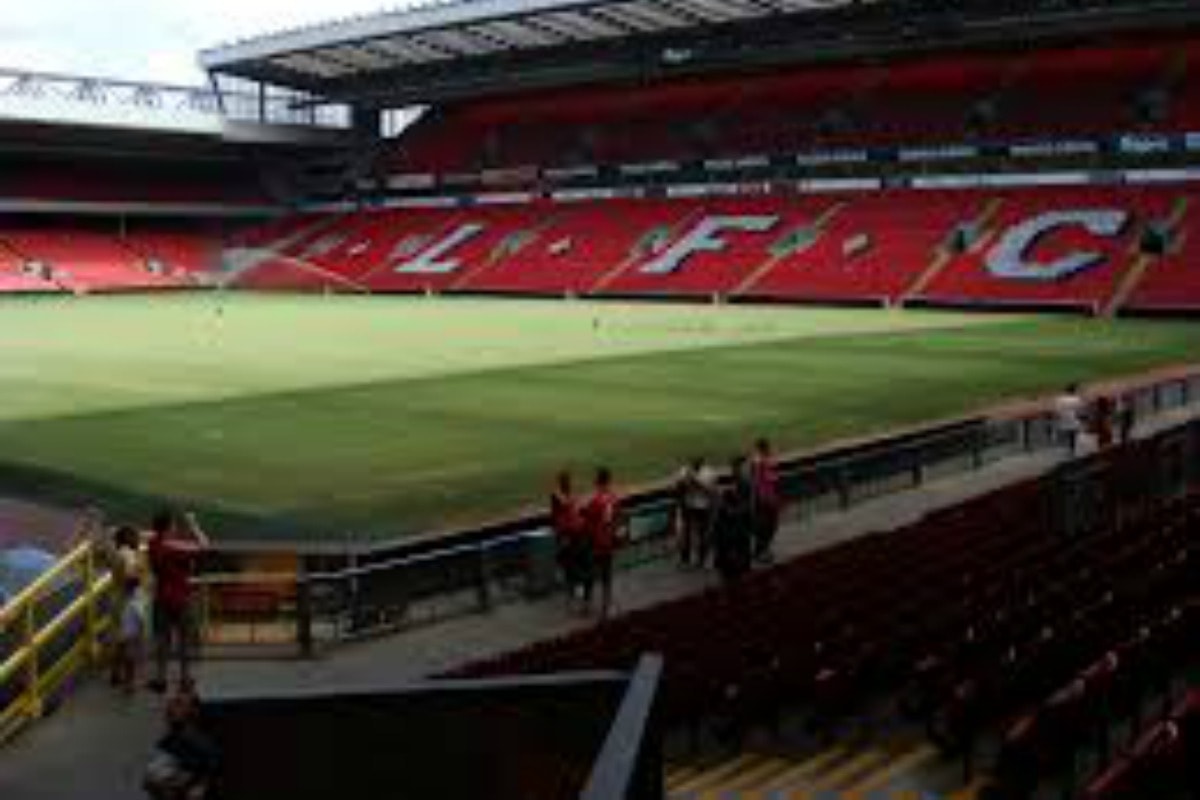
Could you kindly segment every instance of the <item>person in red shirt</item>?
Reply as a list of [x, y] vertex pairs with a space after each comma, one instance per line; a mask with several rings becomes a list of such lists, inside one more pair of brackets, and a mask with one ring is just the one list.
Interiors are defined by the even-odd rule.
[[760, 438], [756, 441], [751, 463], [751, 477], [753, 492], [754, 555], [758, 561], [768, 561], [771, 557], [771, 549], [779, 526], [782, 503], [777, 470], [769, 441], [765, 438]]
[[568, 603], [573, 603], [580, 593], [588, 549], [579, 502], [573, 493], [571, 475], [567, 470], [559, 472], [550, 496], [550, 523], [556, 539], [558, 559], [567, 591]]
[[611, 471], [604, 466], [597, 470], [594, 493], [582, 510], [582, 518], [590, 547], [591, 561], [590, 568], [584, 578], [584, 596], [585, 610], [590, 609], [591, 600], [594, 583], [599, 581], [601, 589], [601, 616], [606, 617], [611, 608], [612, 594], [612, 571], [614, 555], [619, 545], [624, 525], [620, 509], [620, 501], [612, 486]]
[[208, 545], [206, 537], [195, 525], [189, 526], [190, 537], [180, 530], [175, 514], [169, 511], [159, 511], [152, 520], [152, 533], [148, 545], [149, 564], [154, 578], [152, 621], [155, 640], [156, 674], [148, 685], [152, 690], [161, 693], [167, 690], [168, 663], [173, 645], [178, 655], [181, 688], [191, 686], [189, 649], [192, 632], [190, 611], [191, 591], [190, 583], [197, 555]]

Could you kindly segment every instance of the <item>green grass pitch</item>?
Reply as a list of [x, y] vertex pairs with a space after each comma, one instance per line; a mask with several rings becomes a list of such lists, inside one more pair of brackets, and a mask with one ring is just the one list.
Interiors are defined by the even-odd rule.
[[768, 433], [787, 451], [966, 412], [1005, 399], [1053, 390], [1069, 379], [1086, 381], [1194, 359], [1200, 326], [1181, 322], [1111, 322], [1058, 317], [795, 308], [369, 297], [214, 295], [5, 300], [0, 310], [0, 493], [35, 494], [69, 503], [92, 498], [119, 513], [142, 513], [165, 498], [198, 510], [217, 536], [392, 537], [493, 519], [540, 504], [551, 472], [570, 464], [583, 476], [597, 462], [611, 463], [625, 486], [661, 480], [686, 456], [699, 452], [723, 460], [757, 434]]

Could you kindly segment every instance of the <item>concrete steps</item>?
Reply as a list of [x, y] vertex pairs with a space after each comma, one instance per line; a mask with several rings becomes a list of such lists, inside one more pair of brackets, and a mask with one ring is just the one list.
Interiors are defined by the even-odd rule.
[[911, 738], [859, 746], [839, 744], [802, 756], [771, 752], [748, 752], [714, 762], [671, 766], [666, 771], [666, 787], [668, 800], [923, 800], [932, 796], [948, 800], [973, 800], [982, 786], [982, 781], [941, 791], [931, 791], [931, 786], [943, 783], [947, 770], [956, 771], [956, 765], [947, 766], [934, 746], [922, 740]]

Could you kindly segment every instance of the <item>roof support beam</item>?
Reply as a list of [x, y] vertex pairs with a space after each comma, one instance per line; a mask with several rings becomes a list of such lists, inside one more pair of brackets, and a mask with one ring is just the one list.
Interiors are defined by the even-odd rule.
[[627, 34], [637, 34], [655, 30], [655, 27], [649, 27], [641, 21], [630, 22], [628, 18], [619, 16], [607, 8], [597, 8], [585, 13], [587, 17], [620, 29]]
[[714, 21], [714, 18], [703, 14], [697, 10], [696, 6], [684, 0], [657, 0], [658, 5], [669, 10], [674, 15], [681, 18], [694, 25], [707, 25]]

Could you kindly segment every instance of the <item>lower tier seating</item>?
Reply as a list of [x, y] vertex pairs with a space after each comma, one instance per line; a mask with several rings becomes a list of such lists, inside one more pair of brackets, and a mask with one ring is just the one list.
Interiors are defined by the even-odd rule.
[[[988, 766], [989, 793], [980, 796], [1011, 800], [1050, 796], [1038, 790], [1086, 747], [1102, 742], [1092, 778], [1082, 776], [1081, 783], [1113, 782], [1106, 770], [1131, 761], [1153, 781], [1177, 782], [1178, 746], [1158, 743], [1174, 734], [1158, 723], [1187, 719], [1194, 731], [1194, 700], [1185, 702], [1177, 678], [1200, 657], [1200, 597], [1196, 593], [1200, 556], [1200, 493], [1160, 501], [1137, 495], [1107, 506], [1086, 530], [1068, 533], [1054, 522], [1061, 482], [1054, 475], [1022, 483], [938, 513], [899, 530], [871, 535], [752, 573], [733, 585], [629, 613], [589, 628], [459, 668], [453, 675], [471, 677], [628, 667], [645, 651], [662, 653], [665, 660], [664, 718], [672, 727], [774, 728], [782, 713], [802, 715], [815, 733], [836, 731], [839, 723], [890, 697], [887, 707], [926, 721], [930, 738], [948, 752], [964, 755], [967, 769], [984, 733], [1005, 731], [997, 762]], [[1160, 455], [1150, 442], [1094, 456], [1088, 467], [1114, 487], [1144, 474]], [[1129, 743], [1115, 735], [1115, 722], [1136, 719]], [[1105, 791], [1086, 796], [1112, 799], [1139, 796]], [[1146, 791], [1144, 798], [1172, 796]]]
[[5, 240], [30, 263], [45, 271], [55, 283], [71, 291], [116, 290], [161, 286], [165, 282], [164, 278], [153, 273], [137, 255], [114, 238], [84, 230], [62, 231], [36, 231], [12, 231], [5, 234]]
[[195, 284], [199, 275], [219, 270], [222, 259], [222, 237], [219, 230], [201, 225], [182, 224], [174, 228], [161, 225], [133, 226], [119, 235], [91, 226], [55, 223], [20, 227], [0, 227], [0, 292], [67, 292], [80, 293], [161, 289]]
[[0, 246], [0, 293], [14, 293], [58, 291], [58, 287], [49, 280], [27, 271], [24, 259], [17, 253], [6, 247]]
[[1200, 267], [1196, 267], [1198, 200], [1194, 186], [1178, 185], [1005, 188], [990, 190], [898, 190], [795, 195], [780, 194], [676, 199], [626, 199], [555, 202], [544, 200], [501, 206], [393, 209], [304, 218], [274, 264], [280, 275], [255, 274], [256, 285], [298, 288], [337, 287], [338, 281], [360, 291], [510, 292], [555, 295], [739, 296], [817, 302], [1058, 307], [1107, 313], [1125, 310], [1200, 309]]
[[[737, 297], [803, 302], [1061, 308], [1100, 313], [1200, 310], [1200, 190], [1181, 184], [739, 195], [670, 199], [604, 199], [300, 214], [237, 233], [229, 246], [239, 252], [231, 274], [241, 286], [269, 289], [364, 292], [483, 292], [595, 296]], [[0, 227], [0, 274], [8, 275], [0, 291], [57, 290], [84, 292], [160, 288], [196, 283], [196, 274], [222, 269], [223, 231], [198, 224], [173, 227], [134, 226], [119, 234], [78, 223]], [[252, 268], [239, 273], [245, 257]]]
[[1200, 297], [1200, 260], [1196, 259], [1197, 248], [1200, 244], [1200, 205], [1194, 194], [1187, 206], [1181, 209], [1180, 219], [1166, 243], [1164, 256], [1151, 263], [1130, 301], [1132, 307], [1147, 310], [1191, 310], [1196, 308], [1195, 298]]

